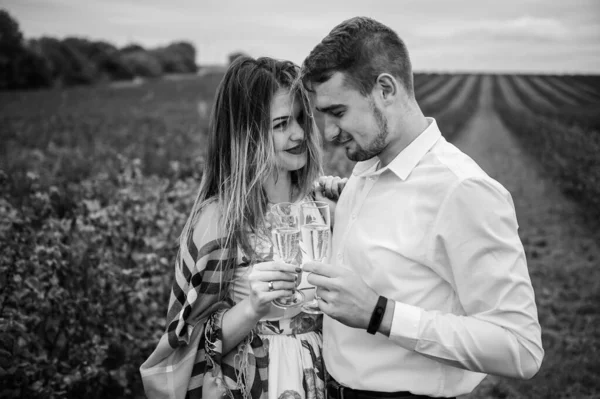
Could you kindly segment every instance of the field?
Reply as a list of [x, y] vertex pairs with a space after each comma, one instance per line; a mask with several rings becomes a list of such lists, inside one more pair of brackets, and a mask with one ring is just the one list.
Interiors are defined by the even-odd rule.
[[[0, 360], [0, 398], [68, 397], [72, 398], [143, 397], [137, 369], [153, 348], [163, 329], [177, 236], [186, 217], [202, 172], [207, 109], [221, 75], [217, 71], [190, 78], [153, 80], [142, 84], [25, 92], [0, 93]], [[546, 355], [540, 373], [529, 382], [490, 377], [467, 398], [592, 398], [600, 396], [600, 154], [600, 78], [596, 76], [572, 76], [417, 74], [415, 78], [416, 96], [426, 115], [435, 117], [445, 137], [476, 160], [494, 178], [501, 182], [513, 196], [537, 301]], [[353, 167], [341, 150], [327, 144], [326, 173], [347, 176]]]

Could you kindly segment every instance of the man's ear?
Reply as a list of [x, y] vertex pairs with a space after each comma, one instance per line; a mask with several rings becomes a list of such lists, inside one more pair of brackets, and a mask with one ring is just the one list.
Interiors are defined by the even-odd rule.
[[398, 81], [391, 75], [387, 73], [381, 73], [377, 78], [376, 84], [376, 88], [379, 93], [383, 102], [393, 102], [398, 95], [399, 88], [398, 85]]

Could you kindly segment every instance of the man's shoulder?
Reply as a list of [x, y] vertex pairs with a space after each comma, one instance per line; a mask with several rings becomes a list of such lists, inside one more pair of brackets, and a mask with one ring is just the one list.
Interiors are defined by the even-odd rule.
[[437, 178], [433, 179], [440, 187], [441, 193], [444, 197], [457, 190], [473, 193], [472, 189], [476, 188], [475, 193], [493, 192], [504, 197], [511, 196], [507, 189], [499, 182], [490, 176], [468, 155], [452, 144], [446, 142], [441, 146], [436, 146], [431, 153], [431, 157], [430, 162], [436, 165], [437, 173]]
[[443, 177], [444, 184], [449, 187], [453, 186], [462, 181], [472, 179], [491, 179], [487, 173], [468, 155], [452, 144], [445, 141], [435, 146], [429, 154], [428, 162], [435, 164], [437, 170]]

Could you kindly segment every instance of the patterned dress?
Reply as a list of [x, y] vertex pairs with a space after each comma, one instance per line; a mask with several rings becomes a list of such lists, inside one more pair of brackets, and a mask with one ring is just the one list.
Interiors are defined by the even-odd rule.
[[[248, 276], [252, 268], [244, 254], [238, 249], [236, 257], [224, 244], [221, 219], [216, 204], [212, 203], [204, 208], [189, 240], [181, 249], [184, 268], [177, 265], [167, 318], [167, 328], [157, 347], [140, 369], [146, 394], [150, 398], [209, 398], [218, 397], [264, 399], [324, 399], [325, 373], [322, 357], [322, 316], [303, 313], [299, 308], [283, 310], [273, 306], [269, 312], [237, 347], [226, 354], [222, 354], [222, 319], [227, 310], [249, 295]], [[268, 232], [262, 236], [250, 237], [260, 261], [274, 260], [273, 244]], [[299, 289], [308, 288], [307, 277], [303, 275]], [[309, 300], [314, 293], [314, 289], [303, 290]], [[222, 270], [232, 270], [228, 274]]]

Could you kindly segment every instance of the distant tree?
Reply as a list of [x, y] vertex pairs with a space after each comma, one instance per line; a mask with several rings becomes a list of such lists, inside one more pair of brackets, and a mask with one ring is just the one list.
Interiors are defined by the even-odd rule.
[[31, 88], [41, 88], [53, 86], [53, 82], [49, 62], [43, 57], [29, 49], [25, 49], [19, 56], [14, 59], [14, 66], [16, 73], [12, 88], [18, 89]]
[[68, 85], [89, 84], [97, 81], [98, 71], [96, 67], [78, 48], [72, 41], [62, 41], [54, 38], [46, 37], [31, 41], [31, 48], [37, 53], [41, 55], [49, 61], [51, 74], [55, 82], [60, 85]]
[[119, 51], [114, 45], [101, 41], [91, 41], [82, 38], [68, 37], [63, 42], [68, 46], [75, 49], [91, 62], [94, 66], [97, 73], [96, 80], [123, 80], [132, 79], [134, 75], [133, 71], [122, 61], [119, 55]]
[[12, 18], [5, 10], [0, 10], [0, 88], [12, 88], [12, 82], [14, 79], [14, 65], [13, 60], [15, 56], [22, 48], [22, 36], [17, 21]]
[[153, 53], [145, 50], [137, 51], [128, 50], [124, 53], [119, 54], [120, 61], [136, 76], [147, 77], [157, 77], [163, 75], [163, 67], [157, 56]]
[[45, 59], [29, 49], [25, 48], [21, 48], [8, 59], [0, 54], [0, 90], [4, 90], [51, 87], [53, 83], [53, 80], [49, 64]]
[[42, 38], [30, 40], [29, 45], [32, 51], [44, 58], [48, 62], [49, 68], [49, 72], [53, 81], [60, 83], [63, 79], [64, 71], [69, 68], [68, 63], [62, 51], [62, 45], [58, 39], [46, 37], [42, 37]]
[[121, 52], [120, 53], [124, 54], [132, 52], [146, 51], [146, 49], [140, 45], [136, 44], [130, 44], [123, 47], [119, 50]]
[[10, 89], [63, 85], [89, 84], [102, 80], [116, 80], [131, 79], [136, 76], [149, 77], [157, 77], [165, 73], [193, 73], [197, 71], [195, 47], [190, 42], [181, 41], [172, 43], [164, 47], [148, 50], [138, 44], [132, 43], [120, 49], [109, 43], [101, 41], [92, 41], [86, 38], [70, 37], [63, 40], [49, 37], [43, 37], [26, 41], [21, 33], [18, 22], [5, 10], [0, 10], [0, 89]]
[[0, 10], [0, 89], [11, 89], [34, 88], [49, 86], [52, 80], [47, 62], [41, 57], [29, 49], [25, 47], [24, 40], [17, 21], [5, 10]]
[[122, 60], [121, 55], [117, 48], [105, 42], [93, 42], [94, 55], [93, 57], [99, 68], [111, 78], [111, 80], [129, 80], [135, 77], [134, 71]]
[[238, 52], [234, 52], [232, 53], [228, 56], [229, 64], [230, 64], [236, 59], [242, 56], [247, 56], [247, 54], [243, 52], [239, 51]]
[[14, 51], [23, 48], [23, 36], [20, 30], [18, 22], [5, 10], [0, 10], [0, 53], [3, 54], [10, 55], [10, 51]]
[[197, 70], [197, 66], [195, 61], [196, 53], [194, 46], [186, 42], [176, 42], [164, 47], [156, 48], [153, 52], [160, 62], [165, 73], [195, 73]]
[[196, 72], [198, 68], [196, 63], [196, 59], [197, 53], [195, 47], [191, 43], [187, 42], [176, 42], [172, 44], [171, 43], [170, 47], [175, 47], [182, 56], [186, 65], [191, 72]]
[[185, 72], [183, 69], [177, 53], [175, 52], [169, 51], [169, 49], [164, 47], [161, 47], [151, 50], [151, 52], [156, 58], [161, 65], [164, 73], [180, 73]]
[[96, 67], [77, 47], [73, 46], [67, 42], [63, 41], [61, 44], [63, 53], [70, 67], [64, 77], [67, 85], [89, 84], [95, 82], [98, 75], [98, 71]]

